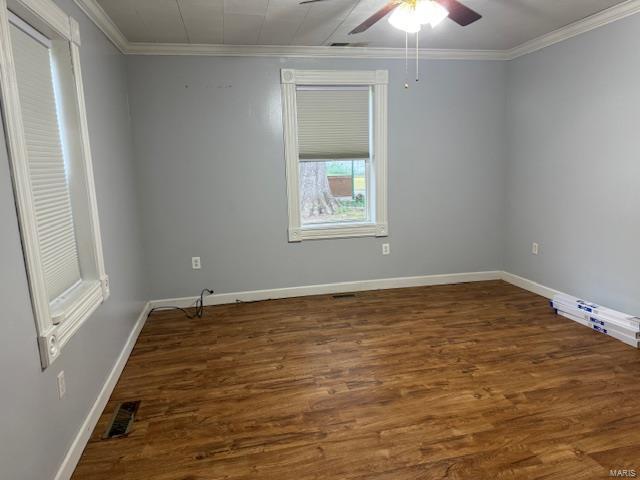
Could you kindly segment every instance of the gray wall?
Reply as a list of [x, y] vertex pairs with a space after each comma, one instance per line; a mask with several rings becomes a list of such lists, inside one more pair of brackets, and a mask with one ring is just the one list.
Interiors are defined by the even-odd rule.
[[[505, 64], [500, 62], [422, 61], [422, 82], [404, 91], [404, 62], [393, 60], [360, 60], [128, 56], [127, 60], [136, 157], [138, 163], [147, 265], [152, 299], [195, 295], [204, 287], [213, 287], [218, 293], [377, 278], [501, 269], [504, 233], [504, 178], [506, 155], [505, 122]], [[386, 239], [353, 239], [310, 241], [296, 244], [287, 242], [287, 210], [279, 70], [286, 67], [328, 69], [388, 69], [390, 74], [389, 103], [389, 208], [390, 236]], [[191, 256], [202, 256], [203, 269], [191, 270]], [[390, 241], [392, 255], [381, 256], [381, 243]]]
[[[0, 379], [2, 386], [0, 397], [0, 477], [9, 480], [48, 480], [53, 478], [71, 443], [93, 404], [143, 307], [145, 277], [142, 269], [140, 236], [127, 99], [126, 66], [124, 59], [70, 0], [61, 0], [60, 5], [80, 22], [83, 44], [81, 53], [98, 200], [107, 272], [111, 279], [111, 297], [88, 321], [71, 340], [56, 363], [45, 371], [41, 371], [36, 339], [36, 329], [31, 307], [4, 141], [0, 135], [0, 245], [0, 297], [3, 327], [8, 331], [3, 336], [0, 351]], [[61, 369], [66, 372], [67, 396], [59, 401], [57, 395], [56, 376]]]
[[[506, 270], [557, 289], [635, 314], [640, 315], [640, 251], [637, 246], [640, 235], [640, 161], [638, 143], [640, 123], [640, 62], [639, 47], [640, 15], [635, 15], [508, 63], [508, 131], [509, 145], [507, 245]], [[540, 256], [531, 255], [532, 241], [540, 241]]]

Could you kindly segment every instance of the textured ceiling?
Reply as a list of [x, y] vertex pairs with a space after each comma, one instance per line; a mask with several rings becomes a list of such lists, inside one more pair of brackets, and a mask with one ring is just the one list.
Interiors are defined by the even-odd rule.
[[[299, 5], [299, 0], [97, 0], [130, 42], [247, 45], [298, 45], [313, 46], [328, 45], [334, 42], [350, 42], [375, 47], [404, 47], [404, 33], [392, 28], [385, 19], [362, 34], [348, 35], [349, 31], [385, 4], [388, 0], [329, 0], [308, 5]], [[448, 19], [435, 29], [427, 28], [420, 33], [420, 46], [425, 48], [506, 50], [622, 2], [624, 0], [463, 0], [465, 4], [482, 14], [482, 19], [467, 27], [461, 27]]]

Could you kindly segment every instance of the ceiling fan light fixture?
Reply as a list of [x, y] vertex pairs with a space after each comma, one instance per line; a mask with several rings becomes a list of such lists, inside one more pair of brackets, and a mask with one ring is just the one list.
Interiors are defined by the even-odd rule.
[[388, 19], [389, 23], [394, 27], [408, 33], [415, 33], [419, 32], [421, 28], [421, 24], [416, 13], [416, 9], [412, 6], [406, 3], [403, 3], [396, 8]]
[[433, 29], [442, 22], [446, 18], [449, 16], [449, 12], [443, 5], [433, 0], [417, 0], [415, 7], [415, 16], [417, 17], [417, 21], [421, 24], [430, 24]]

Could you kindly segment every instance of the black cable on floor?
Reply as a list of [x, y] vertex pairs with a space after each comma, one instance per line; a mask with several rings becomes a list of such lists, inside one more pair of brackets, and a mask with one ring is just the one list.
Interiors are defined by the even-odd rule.
[[195, 301], [195, 314], [190, 314], [186, 308], [175, 306], [163, 306], [155, 307], [149, 311], [148, 316], [157, 311], [177, 310], [182, 312], [188, 320], [189, 319], [202, 318], [204, 314], [204, 298], [205, 294], [210, 295], [215, 292], [211, 289], [203, 289], [200, 294], [199, 298]]

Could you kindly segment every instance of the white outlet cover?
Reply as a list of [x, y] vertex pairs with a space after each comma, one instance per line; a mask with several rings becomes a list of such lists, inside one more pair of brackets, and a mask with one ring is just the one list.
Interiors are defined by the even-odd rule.
[[390, 253], [390, 245], [389, 243], [386, 243], [382, 244], [382, 254], [385, 255], [389, 255]]
[[539, 253], [539, 244], [535, 242], [532, 245], [532, 254], [534, 255], [538, 255]]
[[197, 269], [201, 269], [201, 261], [200, 257], [192, 257], [192, 269], [197, 270]]
[[57, 383], [59, 398], [61, 399], [65, 396], [66, 392], [66, 385], [65, 380], [64, 371], [62, 371], [58, 373], [57, 378]]

